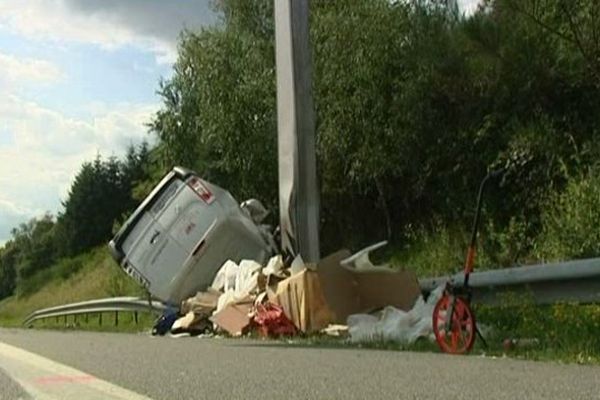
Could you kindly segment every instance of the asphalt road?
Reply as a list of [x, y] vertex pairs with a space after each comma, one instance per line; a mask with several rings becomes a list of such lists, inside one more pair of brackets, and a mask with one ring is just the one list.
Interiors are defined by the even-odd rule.
[[21, 386], [12, 380], [4, 370], [0, 368], [0, 400], [29, 400], [30, 396], [23, 390]]
[[[154, 337], [145, 335], [0, 329], [0, 341], [67, 365], [136, 393], [155, 399], [309, 399], [579, 399], [600, 399], [600, 367], [485, 358], [478, 356], [450, 356], [439, 354], [348, 349], [293, 347], [280, 343], [243, 340]], [[2, 384], [6, 378], [0, 373], [0, 399], [12, 399], [5, 391], [19, 392], [17, 387]]]

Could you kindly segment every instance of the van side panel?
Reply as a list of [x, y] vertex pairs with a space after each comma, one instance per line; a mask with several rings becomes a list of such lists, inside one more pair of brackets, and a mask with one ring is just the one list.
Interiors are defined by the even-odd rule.
[[252, 222], [239, 218], [235, 215], [229, 215], [217, 222], [206, 238], [206, 242], [201, 251], [194, 257], [188, 258], [184, 269], [173, 281], [169, 291], [172, 295], [170, 301], [177, 303], [207, 288], [212, 282], [218, 270], [228, 259], [238, 263], [244, 259], [252, 259], [262, 264], [269, 258], [268, 250], [255, 226], [245, 225]]

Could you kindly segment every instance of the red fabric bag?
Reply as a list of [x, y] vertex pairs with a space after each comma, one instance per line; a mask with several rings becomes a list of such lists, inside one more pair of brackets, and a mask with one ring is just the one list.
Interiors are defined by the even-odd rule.
[[297, 334], [297, 329], [283, 311], [282, 307], [273, 303], [267, 302], [268, 303], [256, 305], [256, 309], [254, 317], [254, 321], [258, 328], [258, 331], [261, 336], [292, 336]]

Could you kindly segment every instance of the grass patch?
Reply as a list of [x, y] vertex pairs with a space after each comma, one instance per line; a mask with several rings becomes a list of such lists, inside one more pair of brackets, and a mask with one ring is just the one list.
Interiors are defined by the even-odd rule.
[[[0, 326], [20, 326], [27, 315], [36, 310], [49, 307], [86, 300], [109, 297], [122, 296], [140, 296], [144, 294], [136, 283], [123, 273], [113, 261], [107, 249], [101, 247], [83, 255], [67, 260], [63, 260], [39, 274], [34, 275], [26, 285], [30, 287], [40, 286], [37, 290], [30, 293], [26, 291], [19, 293], [0, 302]], [[66, 272], [70, 265], [74, 270]]]
[[600, 305], [585, 305], [558, 303], [551, 305], [538, 306], [525, 296], [512, 296], [503, 301], [501, 307], [485, 307], [481, 306], [476, 310], [478, 321], [489, 326], [493, 332], [490, 338], [491, 350], [496, 353], [503, 352], [502, 344], [505, 339], [516, 338], [533, 338], [539, 341], [538, 345], [528, 348], [511, 350], [509, 353], [517, 357], [542, 360], [557, 360], [581, 363], [596, 363], [600, 362]]
[[437, 276], [447, 274], [454, 274], [462, 269], [461, 265], [463, 264], [468, 241], [467, 236], [463, 230], [456, 228], [455, 229], [439, 226], [433, 232], [429, 232], [423, 228], [413, 229], [409, 229], [403, 246], [397, 247], [391, 250], [391, 259], [390, 261], [392, 265], [404, 267], [415, 271], [418, 277], [424, 277]]

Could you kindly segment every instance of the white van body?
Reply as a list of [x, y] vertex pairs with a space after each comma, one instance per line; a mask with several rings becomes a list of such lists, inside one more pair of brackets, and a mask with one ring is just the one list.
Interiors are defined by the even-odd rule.
[[239, 263], [242, 259], [251, 259], [263, 264], [274, 250], [246, 211], [242, 210], [230, 193], [219, 187], [201, 179], [191, 171], [176, 167], [165, 177], [129, 218], [109, 244], [113, 256], [127, 273], [147, 288], [152, 296], [168, 303], [177, 304], [209, 286], [221, 266], [229, 259]]

